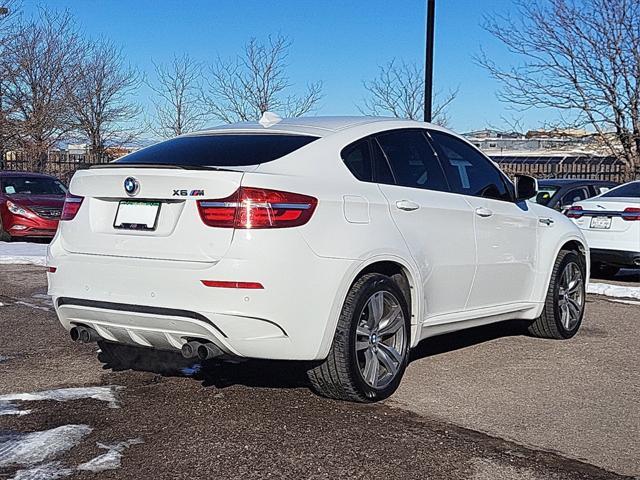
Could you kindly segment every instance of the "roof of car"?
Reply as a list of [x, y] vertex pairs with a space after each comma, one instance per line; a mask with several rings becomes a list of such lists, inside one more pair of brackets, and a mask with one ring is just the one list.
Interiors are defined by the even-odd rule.
[[0, 177], [22, 177], [27, 176], [36, 177], [51, 178], [55, 178], [50, 175], [39, 173], [34, 172], [18, 171], [4, 171], [0, 170]]
[[[308, 117], [286, 118], [278, 121], [269, 126], [265, 126], [258, 122], [243, 122], [219, 126], [192, 133], [191, 135], [199, 135], [215, 133], [232, 130], [242, 132], [266, 132], [300, 134], [312, 135], [321, 137], [356, 126], [385, 122], [389, 122], [401, 124], [414, 123], [417, 125], [420, 123], [409, 120], [389, 117], [357, 116], [316, 116], [314, 117]], [[421, 126], [430, 125], [425, 123], [420, 122]]]
[[617, 182], [609, 181], [605, 180], [585, 179], [569, 179], [564, 178], [560, 179], [540, 179], [538, 182], [539, 185], [549, 185], [551, 186], [556, 185], [560, 186], [576, 184], [607, 185], [617, 185]]

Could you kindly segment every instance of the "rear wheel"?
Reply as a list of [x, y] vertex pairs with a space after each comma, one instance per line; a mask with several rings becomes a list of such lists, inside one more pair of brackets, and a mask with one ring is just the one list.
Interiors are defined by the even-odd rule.
[[567, 339], [573, 337], [577, 332], [583, 319], [586, 293], [585, 286], [586, 272], [584, 259], [577, 253], [573, 251], [561, 251], [556, 260], [553, 270], [542, 315], [529, 325], [528, 330], [531, 335], [543, 338], [558, 339]]
[[349, 292], [341, 313], [330, 352], [326, 360], [320, 365], [308, 371], [308, 376], [315, 391], [324, 396], [337, 399], [361, 402], [370, 402], [380, 400], [389, 396], [397, 389], [406, 368], [409, 349], [409, 313], [407, 303], [398, 285], [388, 277], [380, 274], [373, 273], [364, 275], [354, 283]]

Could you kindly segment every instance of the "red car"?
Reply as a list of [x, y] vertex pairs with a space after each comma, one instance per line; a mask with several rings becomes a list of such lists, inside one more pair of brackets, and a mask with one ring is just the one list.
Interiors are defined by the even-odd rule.
[[55, 234], [61, 214], [67, 189], [61, 182], [54, 177], [42, 174], [33, 173], [0, 171], [0, 240], [7, 241], [17, 237], [29, 237], [52, 238]]

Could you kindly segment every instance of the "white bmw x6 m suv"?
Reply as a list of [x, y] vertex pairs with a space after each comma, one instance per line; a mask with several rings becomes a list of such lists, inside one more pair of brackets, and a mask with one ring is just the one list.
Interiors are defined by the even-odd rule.
[[313, 361], [308, 373], [312, 386], [324, 396], [355, 401], [374, 401], [388, 396], [396, 390], [406, 367], [410, 350], [426, 337], [507, 319], [529, 320], [531, 335], [562, 340], [576, 334], [583, 317], [589, 262], [588, 249], [581, 231], [564, 215], [525, 200], [535, 195], [535, 179], [519, 176], [514, 185], [488, 158], [461, 137], [431, 124], [393, 119], [352, 117], [317, 117], [232, 125], [178, 137], [135, 152], [107, 165], [77, 172], [71, 182], [58, 233], [48, 249], [49, 287], [59, 319], [75, 341], [98, 341], [103, 351], [116, 354], [118, 348], [173, 350], [195, 359], [235, 357]]

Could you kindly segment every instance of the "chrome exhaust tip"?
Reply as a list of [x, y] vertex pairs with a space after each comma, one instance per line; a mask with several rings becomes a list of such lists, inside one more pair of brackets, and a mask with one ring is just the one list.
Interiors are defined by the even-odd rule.
[[80, 326], [74, 326], [70, 331], [70, 337], [74, 342], [87, 343], [95, 342], [101, 339], [100, 335], [91, 328], [79, 325]]
[[209, 342], [210, 343], [199, 344], [197, 351], [198, 358], [201, 360], [205, 360], [215, 358], [223, 355], [223, 351], [218, 347], [214, 344]]
[[193, 358], [198, 356], [198, 349], [203, 343], [196, 341], [190, 341], [184, 344], [183, 344], [181, 348], [181, 352], [183, 357], [188, 359]]

